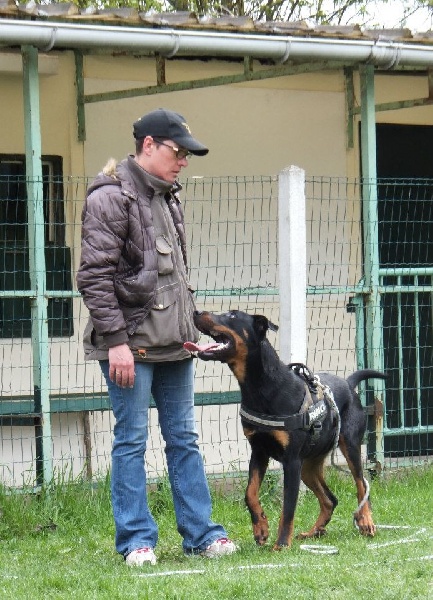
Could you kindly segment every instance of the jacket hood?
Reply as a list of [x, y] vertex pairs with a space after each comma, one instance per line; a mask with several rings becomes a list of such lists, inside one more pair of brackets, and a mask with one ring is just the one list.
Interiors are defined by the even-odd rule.
[[[137, 198], [137, 193], [130, 179], [131, 175], [128, 171], [127, 163], [127, 159], [120, 162], [117, 162], [115, 158], [110, 158], [99, 174], [95, 178], [89, 186], [86, 194], [89, 195], [95, 190], [107, 185], [114, 185], [122, 188], [126, 195], [132, 198]], [[171, 185], [171, 191], [179, 201], [178, 195], [183, 186], [177, 181]], [[152, 176], [149, 173], [150, 180]], [[129, 158], [133, 158], [131, 154]], [[151, 185], [151, 181], [147, 183]]]
[[87, 190], [87, 195], [89, 195], [97, 189], [103, 186], [110, 185], [115, 185], [120, 187], [121, 185], [120, 179], [118, 178], [117, 171], [117, 162], [114, 158], [110, 158], [105, 165], [102, 170], [95, 178], [89, 186]]
[[122, 188], [122, 193], [132, 199], [137, 199], [137, 192], [132, 183], [130, 175], [126, 167], [126, 160], [118, 162], [113, 158], [110, 158], [99, 174], [95, 178], [88, 188], [87, 195], [88, 196], [93, 192], [98, 189], [105, 186], [114, 186]]

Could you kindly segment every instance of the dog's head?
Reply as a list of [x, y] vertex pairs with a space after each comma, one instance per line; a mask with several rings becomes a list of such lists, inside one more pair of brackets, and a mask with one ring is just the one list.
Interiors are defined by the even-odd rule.
[[199, 345], [188, 341], [183, 346], [191, 352], [196, 352], [198, 357], [203, 360], [212, 360], [227, 363], [235, 373], [240, 370], [235, 368], [237, 363], [245, 364], [249, 352], [258, 347], [265, 338], [268, 330], [278, 331], [278, 327], [268, 320], [264, 315], [252, 315], [236, 310], [231, 310], [225, 313], [217, 314], [206, 312], [194, 312], [194, 323], [198, 330], [213, 339], [214, 343]]

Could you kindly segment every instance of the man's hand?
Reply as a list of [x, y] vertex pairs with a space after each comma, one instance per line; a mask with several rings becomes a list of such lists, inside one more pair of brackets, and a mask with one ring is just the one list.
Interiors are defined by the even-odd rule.
[[117, 384], [120, 387], [126, 388], [127, 387], [133, 387], [135, 375], [134, 364], [134, 358], [132, 352], [127, 344], [123, 344], [110, 348], [108, 352], [109, 364], [109, 374], [110, 380]]

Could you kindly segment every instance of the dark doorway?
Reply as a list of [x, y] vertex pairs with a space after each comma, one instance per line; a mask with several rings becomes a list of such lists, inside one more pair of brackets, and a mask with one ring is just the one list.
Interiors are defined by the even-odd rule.
[[[433, 295], [431, 291], [422, 291], [422, 286], [432, 286], [432, 277], [422, 273], [422, 267], [433, 267], [433, 126], [378, 124], [376, 128], [377, 142], [378, 209], [379, 225], [379, 257], [381, 267], [405, 268], [410, 270], [384, 278], [384, 286], [404, 285], [413, 287], [414, 291], [391, 292], [382, 294], [384, 358], [388, 379], [386, 385], [386, 426], [393, 429], [433, 425]], [[433, 434], [421, 433], [386, 436], [384, 449], [386, 458], [433, 454]]]
[[[24, 155], [0, 154], [0, 290], [11, 292], [12, 296], [0, 298], [0, 338], [30, 338], [32, 329], [31, 297], [15, 295], [12, 293], [30, 289], [29, 253], [26, 168]], [[46, 281], [47, 291], [68, 291], [72, 290], [71, 267], [71, 249], [65, 245], [65, 221], [63, 187], [63, 164], [61, 156], [42, 156], [43, 208], [45, 226], [45, 243]], [[50, 337], [73, 336], [72, 298], [49, 298], [47, 307], [48, 317], [48, 331]]]

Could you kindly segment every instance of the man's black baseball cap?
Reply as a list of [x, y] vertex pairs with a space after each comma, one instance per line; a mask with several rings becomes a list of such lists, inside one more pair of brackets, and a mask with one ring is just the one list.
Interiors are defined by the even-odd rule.
[[135, 139], [144, 138], [148, 136], [156, 138], [170, 139], [195, 155], [203, 156], [207, 154], [209, 149], [192, 137], [190, 129], [183, 116], [175, 112], [161, 108], [148, 113], [133, 123], [133, 134]]

